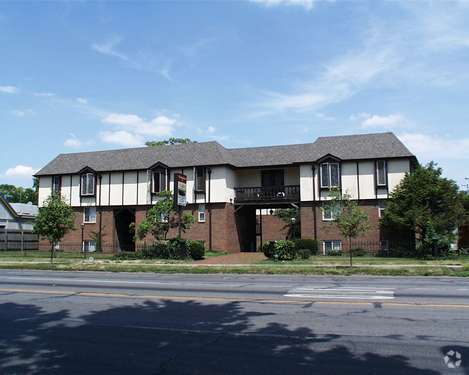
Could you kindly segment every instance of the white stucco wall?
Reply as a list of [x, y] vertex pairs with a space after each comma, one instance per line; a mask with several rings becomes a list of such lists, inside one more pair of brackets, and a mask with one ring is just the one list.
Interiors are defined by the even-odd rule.
[[42, 207], [44, 202], [50, 195], [52, 191], [52, 177], [48, 176], [44, 176], [39, 178], [39, 186], [40, 186], [38, 194], [38, 207]]
[[300, 199], [303, 201], [313, 201], [314, 197], [314, 189], [315, 187], [313, 181], [313, 170], [311, 164], [304, 164], [299, 167], [300, 191]]
[[358, 190], [357, 167], [357, 162], [342, 162], [341, 165], [341, 170], [342, 174], [341, 178], [342, 190], [343, 193], [349, 195], [351, 199], [358, 199]]
[[359, 175], [360, 187], [359, 185], [360, 193], [360, 199], [376, 199], [375, 188], [375, 183], [374, 179], [375, 169], [374, 171], [375, 165], [375, 161], [359, 161]]
[[388, 161], [388, 180], [389, 192], [391, 193], [395, 188], [402, 180], [406, 174], [410, 172], [410, 161], [405, 159], [401, 160], [392, 160]]

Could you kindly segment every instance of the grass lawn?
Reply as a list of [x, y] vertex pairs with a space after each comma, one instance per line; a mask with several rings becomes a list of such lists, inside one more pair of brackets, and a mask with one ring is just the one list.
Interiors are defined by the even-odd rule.
[[[254, 264], [240, 265], [213, 265], [197, 264], [190, 260], [186, 261], [165, 260], [161, 259], [149, 260], [113, 260], [111, 254], [92, 253], [93, 260], [84, 260], [81, 253], [59, 253], [53, 264], [49, 262], [50, 253], [43, 251], [29, 251], [24, 254], [14, 251], [0, 251], [0, 268], [15, 269], [72, 270], [106, 271], [117, 272], [147, 272], [170, 273], [228, 273], [247, 274], [251, 273], [264, 274], [347, 275], [420, 276], [458, 276], [469, 277], [469, 256], [456, 257], [452, 259], [431, 260], [402, 258], [354, 257], [354, 268], [348, 267], [349, 258], [345, 256], [335, 257], [315, 256], [307, 260], [281, 261], [262, 260]], [[217, 251], [207, 253], [205, 257], [217, 257], [226, 253]]]

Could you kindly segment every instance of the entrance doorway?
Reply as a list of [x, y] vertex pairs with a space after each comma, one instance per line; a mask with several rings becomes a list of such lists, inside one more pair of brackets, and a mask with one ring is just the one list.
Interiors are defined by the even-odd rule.
[[114, 211], [114, 216], [116, 232], [117, 242], [117, 247], [119, 251], [127, 251], [131, 252], [135, 251], [135, 247], [134, 232], [130, 227], [132, 223], [135, 223], [135, 211], [128, 209], [120, 209]]

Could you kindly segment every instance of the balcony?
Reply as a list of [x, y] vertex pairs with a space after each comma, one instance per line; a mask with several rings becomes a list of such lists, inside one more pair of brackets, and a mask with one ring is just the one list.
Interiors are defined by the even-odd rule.
[[300, 185], [282, 185], [284, 186], [262, 187], [251, 187], [235, 188], [235, 203], [262, 203], [273, 202], [277, 203], [284, 202], [300, 202]]

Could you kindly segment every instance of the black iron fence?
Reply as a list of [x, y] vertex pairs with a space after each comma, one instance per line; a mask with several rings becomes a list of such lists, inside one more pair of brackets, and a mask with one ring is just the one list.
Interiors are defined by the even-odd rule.
[[37, 250], [39, 243], [38, 236], [34, 233], [17, 230], [2, 230], [0, 233], [0, 250]]
[[339, 241], [320, 241], [319, 246], [319, 254], [328, 255], [335, 255], [348, 254], [351, 247], [352, 250], [352, 254], [356, 256], [372, 256], [395, 257], [402, 257], [415, 256], [415, 245], [412, 241], [398, 240], [400, 241], [390, 240], [381, 240], [377, 241], [361, 240], [352, 240], [350, 248], [348, 241], [343, 241], [340, 243], [336, 243]]
[[284, 186], [264, 187], [251, 187], [235, 188], [235, 202], [239, 203], [244, 202], [260, 202], [264, 201], [275, 202], [280, 202], [284, 201], [289, 202], [295, 202], [299, 201], [300, 197], [300, 185], [285, 185]]

